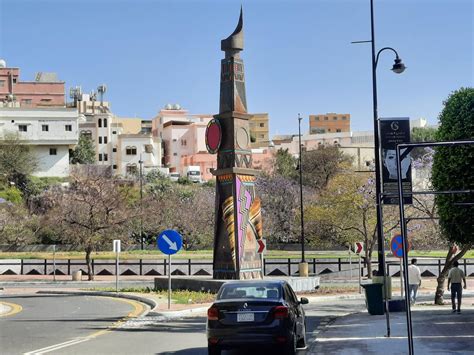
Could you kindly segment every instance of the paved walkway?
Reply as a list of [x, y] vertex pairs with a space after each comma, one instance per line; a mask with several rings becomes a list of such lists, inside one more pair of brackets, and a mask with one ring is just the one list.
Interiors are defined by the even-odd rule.
[[[387, 326], [385, 315], [377, 316], [371, 316], [367, 312], [363, 312], [337, 318], [320, 332], [316, 340], [309, 349], [309, 354], [341, 354], [345, 355], [370, 354], [408, 354], [408, 349], [406, 312], [390, 313], [391, 338], [386, 338]], [[413, 306], [412, 311], [412, 326], [414, 338], [414, 348], [415, 354], [474, 354], [474, 297], [470, 296], [463, 299], [462, 314], [452, 314], [450, 302], [442, 306], [433, 306], [432, 302]]]

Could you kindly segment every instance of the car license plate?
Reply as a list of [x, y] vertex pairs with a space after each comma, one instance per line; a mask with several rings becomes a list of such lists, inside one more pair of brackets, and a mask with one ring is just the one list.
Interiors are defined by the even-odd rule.
[[237, 322], [253, 322], [254, 320], [254, 313], [251, 313], [248, 312], [244, 313], [238, 313], [237, 316]]

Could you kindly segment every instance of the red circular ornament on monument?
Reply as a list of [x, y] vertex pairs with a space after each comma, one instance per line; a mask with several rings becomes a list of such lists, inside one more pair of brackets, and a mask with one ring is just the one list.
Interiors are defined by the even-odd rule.
[[206, 130], [206, 146], [209, 153], [213, 154], [217, 153], [218, 150], [220, 146], [222, 137], [222, 131], [221, 126], [218, 120], [216, 119], [212, 119], [208, 124]]

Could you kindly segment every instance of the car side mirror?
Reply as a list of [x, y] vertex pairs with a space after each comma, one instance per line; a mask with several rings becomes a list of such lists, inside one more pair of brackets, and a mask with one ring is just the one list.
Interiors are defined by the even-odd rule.
[[309, 300], [307, 298], [303, 297], [302, 296], [299, 303], [302, 304], [308, 304], [309, 302]]

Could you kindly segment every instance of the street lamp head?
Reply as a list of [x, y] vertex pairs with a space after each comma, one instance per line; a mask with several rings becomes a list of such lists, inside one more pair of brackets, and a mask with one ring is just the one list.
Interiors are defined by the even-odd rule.
[[400, 74], [404, 72], [406, 68], [404, 64], [400, 58], [398, 56], [395, 60], [395, 62], [391, 70], [395, 73], [398, 74]]

